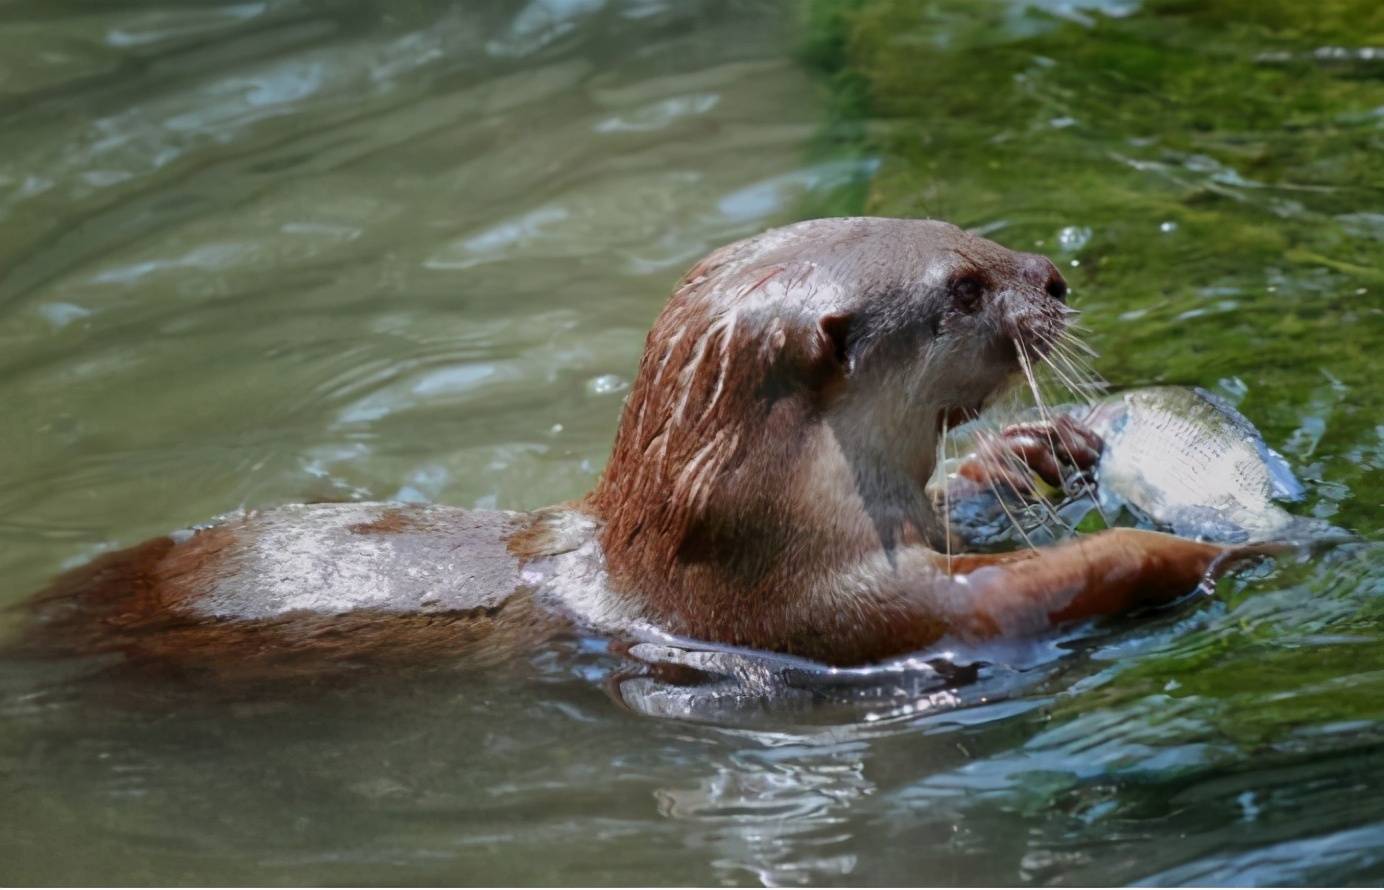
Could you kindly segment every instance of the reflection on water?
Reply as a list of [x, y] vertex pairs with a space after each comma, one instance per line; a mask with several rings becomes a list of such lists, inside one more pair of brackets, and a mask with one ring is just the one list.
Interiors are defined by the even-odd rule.
[[743, 881], [747, 876], [767, 886], [822, 882], [849, 877], [859, 860], [848, 825], [848, 811], [876, 790], [862, 769], [861, 746], [803, 744], [790, 738], [773, 747], [749, 748], [715, 767], [714, 773], [697, 779], [693, 786], [660, 789], [657, 793], [660, 815], [686, 823], [688, 843], [706, 847], [716, 877], [726, 881]]
[[[1334, 34], [1223, 48], [1226, 33], [1136, 0], [928, 2], [923, 20], [867, 19], [907, 59], [904, 102], [869, 130], [888, 158], [809, 152], [825, 116], [822, 90], [790, 59], [800, 5], [766, 0], [486, 0], [464, 3], [315, 0], [180, 4], [13, 0], [0, 8], [0, 213], [0, 603], [14, 603], [64, 564], [244, 505], [373, 497], [526, 509], [581, 494], [599, 471], [646, 330], [676, 275], [710, 247], [792, 217], [806, 201], [873, 174], [877, 207], [951, 215], [1016, 244], [1052, 251], [1070, 272], [1119, 383], [1202, 383], [1239, 404], [1302, 474], [1313, 515], [1351, 525], [1367, 542], [1238, 577], [1212, 599], [1055, 638], [857, 674], [653, 643], [617, 659], [597, 640], [572, 640], [491, 671], [358, 676], [351, 685], [220, 693], [118, 682], [88, 664], [0, 665], [0, 877], [12, 882], [363, 883], [1286, 883], [1383, 880], [1381, 593], [1374, 497], [1384, 446], [1366, 373], [1381, 318], [1362, 249], [1384, 238], [1376, 184], [1365, 174], [1378, 133], [1378, 60]], [[1283, 128], [1225, 133], [1175, 117], [1164, 97], [1265, 77], [1273, 90], [1314, 89]], [[1178, 60], [1108, 77], [1105, 67], [1146, 64], [1147, 39]], [[1221, 0], [1206, 7], [1237, 20], [1256, 10]], [[1339, 4], [1325, 4], [1311, 27], [1330, 27]], [[1353, 103], [1322, 120], [1324, 96]]]

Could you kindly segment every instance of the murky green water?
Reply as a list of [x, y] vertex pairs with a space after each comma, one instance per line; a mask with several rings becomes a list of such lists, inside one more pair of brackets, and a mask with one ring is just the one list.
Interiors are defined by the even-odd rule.
[[[601, 681], [618, 663], [595, 646], [563, 645], [497, 670], [392, 679], [230, 702], [74, 681], [69, 666], [4, 665], [0, 689], [0, 879], [13, 882], [1255, 883], [1384, 881], [1384, 478], [1384, 20], [1374, 3], [1213, 2], [818, 2], [806, 35], [795, 3], [540, 0], [457, 4], [282, 1], [164, 5], [11, 0], [0, 11], [0, 602], [16, 602], [66, 564], [235, 507], [317, 498], [400, 498], [525, 509], [580, 494], [599, 471], [647, 327], [679, 272], [712, 246], [820, 207], [947, 216], [1063, 262], [1113, 381], [1199, 383], [1232, 397], [1294, 463], [1310, 490], [1303, 511], [1358, 529], [1366, 542], [1224, 582], [1216, 598], [1014, 653], [1018, 669], [986, 667], [965, 708], [898, 708], [873, 721], [831, 713], [768, 716], [749, 729], [640, 718], [614, 705]], [[866, 195], [841, 185], [879, 166]]]

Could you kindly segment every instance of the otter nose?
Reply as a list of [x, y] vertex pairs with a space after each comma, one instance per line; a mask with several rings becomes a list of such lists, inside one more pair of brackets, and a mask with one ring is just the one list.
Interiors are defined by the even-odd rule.
[[1034, 254], [1025, 254], [1022, 265], [1022, 276], [1027, 283], [1042, 290], [1050, 296], [1061, 302], [1065, 302], [1069, 290], [1067, 284], [1056, 266], [1046, 257]]

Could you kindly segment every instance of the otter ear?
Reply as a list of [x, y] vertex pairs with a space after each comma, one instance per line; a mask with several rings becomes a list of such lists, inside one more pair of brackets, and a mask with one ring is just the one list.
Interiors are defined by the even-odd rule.
[[854, 369], [854, 361], [850, 351], [850, 341], [853, 325], [853, 318], [847, 314], [829, 314], [821, 317], [818, 321], [818, 334], [819, 350], [821, 359], [834, 364], [842, 374], [849, 375]]

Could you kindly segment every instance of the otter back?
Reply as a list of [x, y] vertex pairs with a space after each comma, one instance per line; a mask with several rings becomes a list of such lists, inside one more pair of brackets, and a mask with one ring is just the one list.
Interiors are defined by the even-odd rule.
[[505, 628], [534, 630], [528, 598], [513, 595], [520, 587], [519, 560], [507, 551], [507, 539], [528, 526], [525, 514], [415, 505], [355, 503], [289, 506], [228, 516], [208, 527], [159, 538], [96, 559], [61, 576], [31, 603], [39, 626], [21, 650], [37, 654], [122, 652], [136, 660], [240, 661], [256, 652], [337, 657], [359, 654], [424, 655], [453, 652], [486, 635], [503, 643]]
[[293, 505], [240, 517], [198, 532], [175, 548], [164, 561], [164, 584], [181, 586], [187, 595], [171, 605], [197, 615], [216, 618], [265, 619], [298, 612], [334, 614], [362, 610], [396, 613], [443, 612], [495, 608], [518, 587], [518, 563], [506, 548], [506, 539], [524, 525], [521, 514], [430, 506], [366, 503], [354, 504]]

